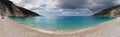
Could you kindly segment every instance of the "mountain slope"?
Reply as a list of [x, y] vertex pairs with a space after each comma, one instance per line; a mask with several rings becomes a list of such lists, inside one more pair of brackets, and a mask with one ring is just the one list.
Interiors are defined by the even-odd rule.
[[97, 16], [108, 17], [115, 17], [120, 16], [120, 5], [119, 5], [117, 6], [116, 6], [109, 8], [103, 10], [93, 15], [93, 16]]
[[14, 3], [8, 0], [0, 0], [0, 15], [5, 16], [38, 16], [40, 15], [36, 13], [26, 9], [21, 7], [16, 6]]

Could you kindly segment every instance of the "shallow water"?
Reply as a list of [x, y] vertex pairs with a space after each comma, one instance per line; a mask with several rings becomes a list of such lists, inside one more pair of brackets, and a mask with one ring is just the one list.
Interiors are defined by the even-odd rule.
[[62, 16], [50, 17], [43, 16], [39, 17], [8, 17], [11, 19], [18, 22], [23, 23], [29, 26], [39, 29], [47, 31], [52, 31], [55, 32], [62, 31], [66, 32], [64, 31], [69, 32], [67, 31], [71, 32], [76, 31], [82, 29], [84, 29], [97, 26], [101, 23], [114, 19], [115, 18], [104, 17], [100, 17], [86, 16]]

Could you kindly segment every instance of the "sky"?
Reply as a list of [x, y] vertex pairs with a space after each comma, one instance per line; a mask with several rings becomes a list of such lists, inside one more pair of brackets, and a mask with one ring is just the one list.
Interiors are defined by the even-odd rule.
[[46, 15], [47, 16], [49, 15], [58, 16], [56, 15], [61, 16], [59, 15], [68, 16], [88, 16], [98, 12], [103, 9], [104, 9], [115, 6], [120, 4], [120, 0], [10, 0], [13, 2], [18, 6], [23, 7], [25, 8], [33, 11], [40, 14], [41, 15]]

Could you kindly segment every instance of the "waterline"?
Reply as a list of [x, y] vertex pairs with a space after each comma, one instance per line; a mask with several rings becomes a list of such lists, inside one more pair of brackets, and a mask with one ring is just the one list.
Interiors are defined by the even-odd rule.
[[101, 23], [107, 22], [108, 21], [114, 18], [102, 17], [89, 17], [75, 16], [62, 16], [60, 17], [9, 17], [12, 19], [18, 22], [23, 23], [36, 29], [37, 30], [43, 32], [52, 33], [56, 34], [54, 33], [59, 34], [57, 33], [61, 34], [60, 33], [62, 34], [65, 33], [63, 34], [68, 33], [73, 33], [82, 31], [90, 29], [93, 27], [95, 27], [99, 25]]

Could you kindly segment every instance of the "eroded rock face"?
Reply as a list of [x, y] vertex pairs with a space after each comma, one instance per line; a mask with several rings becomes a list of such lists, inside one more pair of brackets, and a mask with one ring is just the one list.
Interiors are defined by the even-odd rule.
[[120, 16], [120, 5], [106, 9], [103, 10], [93, 15], [93, 16], [97, 16], [106, 17], [116, 17]]
[[0, 0], [0, 15], [5, 16], [38, 16], [40, 15], [36, 13], [26, 9], [21, 7], [16, 6], [14, 3], [8, 0]]

